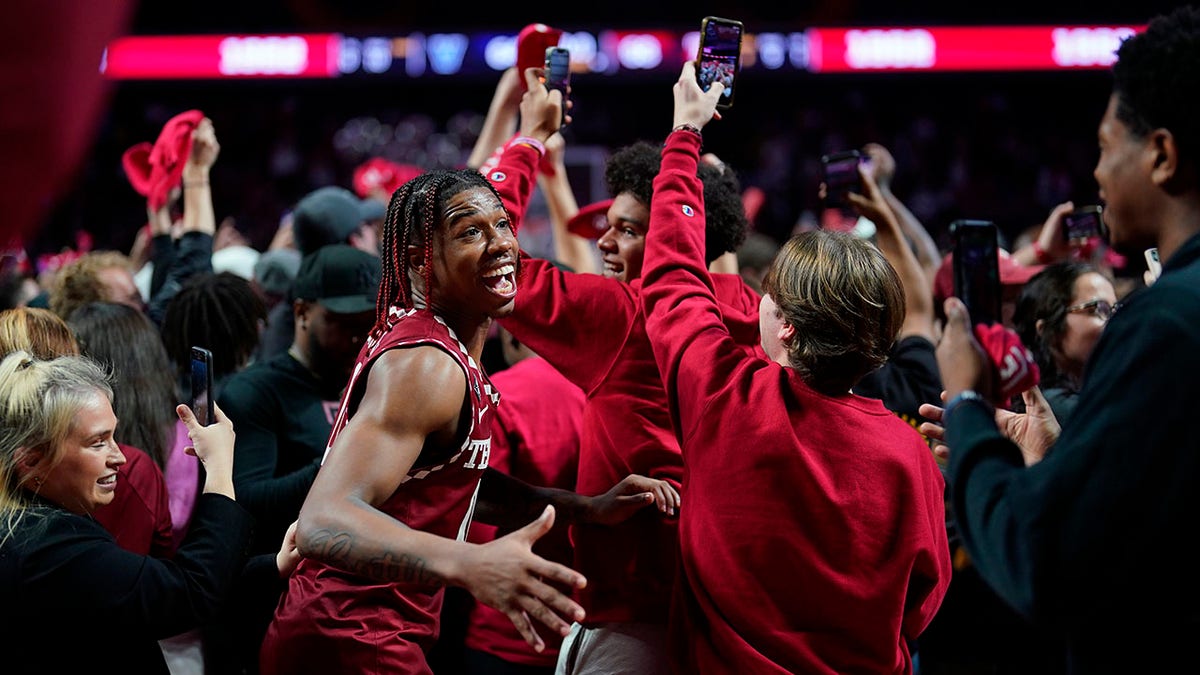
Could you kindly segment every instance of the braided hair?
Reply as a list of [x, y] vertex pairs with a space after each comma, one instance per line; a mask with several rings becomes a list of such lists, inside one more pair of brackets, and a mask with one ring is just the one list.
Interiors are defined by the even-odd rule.
[[[423, 277], [425, 289], [425, 307], [431, 307], [433, 288], [432, 269], [434, 232], [442, 220], [442, 211], [451, 198], [466, 190], [482, 187], [487, 188], [503, 206], [503, 201], [494, 187], [481, 173], [473, 169], [430, 171], [411, 179], [394, 192], [389, 203], [382, 229], [380, 252], [382, 260], [382, 271], [376, 307], [377, 315], [375, 329], [385, 330], [389, 309], [394, 306], [412, 310], [415, 306], [407, 252], [410, 246], [420, 246], [423, 250]], [[507, 216], [511, 222], [512, 217], [505, 206]]]

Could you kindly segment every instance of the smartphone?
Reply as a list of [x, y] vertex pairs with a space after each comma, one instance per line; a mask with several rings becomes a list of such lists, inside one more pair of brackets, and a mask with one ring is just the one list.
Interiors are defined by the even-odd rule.
[[542, 23], [535, 23], [525, 26], [519, 33], [517, 39], [517, 55], [516, 64], [524, 91], [524, 73], [529, 68], [541, 68], [545, 66], [546, 50], [551, 47], [557, 46], [563, 34], [563, 30], [554, 28]]
[[562, 98], [562, 123], [566, 122], [568, 94], [568, 89], [570, 78], [570, 53], [568, 49], [555, 46], [546, 49], [544, 65], [545, 71], [545, 85], [548, 90], [557, 90], [561, 92]]
[[1104, 228], [1102, 214], [1102, 207], [1097, 204], [1076, 209], [1063, 217], [1063, 235], [1067, 242], [1077, 242], [1095, 237], [1104, 237]]
[[215, 423], [215, 414], [212, 408], [212, 393], [213, 389], [212, 370], [212, 354], [210, 350], [197, 346], [191, 346], [191, 408], [199, 423], [204, 427]]
[[847, 150], [822, 156], [823, 175], [826, 189], [825, 196], [825, 205], [830, 208], [845, 208], [850, 206], [845, 194], [852, 191], [861, 194], [865, 192], [858, 169], [859, 164], [863, 161], [863, 154], [856, 150]]
[[708, 15], [702, 21], [697, 61], [697, 80], [702, 90], [707, 91], [716, 80], [722, 82], [725, 88], [717, 105], [718, 109], [729, 109], [734, 103], [735, 81], [740, 70], [742, 40], [744, 31], [742, 22]]
[[953, 255], [954, 296], [965, 302], [972, 324], [988, 324], [999, 323], [1001, 319], [1001, 292], [998, 261], [999, 250], [997, 226], [992, 222], [984, 220], [957, 220], [950, 224], [950, 231], [953, 242]]
[[1148, 269], [1151, 276], [1152, 280], [1156, 280], [1161, 276], [1162, 268], [1157, 248], [1153, 247], [1145, 250], [1144, 254]]

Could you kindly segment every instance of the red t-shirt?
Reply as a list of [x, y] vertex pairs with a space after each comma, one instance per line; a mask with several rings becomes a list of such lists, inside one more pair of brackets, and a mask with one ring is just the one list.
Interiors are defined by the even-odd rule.
[[121, 548], [134, 553], [160, 558], [172, 557], [175, 547], [172, 532], [172, 524], [166, 480], [161, 469], [147, 453], [133, 446], [119, 444], [127, 462], [118, 469], [118, 481], [113, 501], [95, 510], [92, 516], [114, 537]]
[[669, 137], [656, 187], [646, 251], [644, 299], [654, 352], [674, 401], [687, 469], [679, 527], [683, 575], [672, 614], [672, 655], [680, 672], [827, 673], [905, 673], [913, 671], [907, 641], [915, 639], [934, 616], [950, 583], [951, 565], [946, 534], [942, 476], [922, 436], [876, 401], [849, 394], [832, 397], [813, 391], [793, 369], [742, 352], [727, 332], [703, 258], [703, 197], [696, 171], [700, 143], [694, 134], [679, 131]]
[[[429, 673], [425, 655], [437, 639], [444, 587], [408, 583], [378, 583], [310, 559], [303, 559], [290, 579], [266, 635], [261, 652], [261, 673], [330, 672]], [[431, 346], [446, 352], [461, 366], [466, 377], [471, 426], [457, 455], [429, 465], [414, 466], [394, 493], [380, 506], [380, 510], [411, 528], [462, 541], [466, 537], [481, 477], [489, 462], [493, 409], [499, 397], [473, 358], [443, 320], [429, 311], [392, 308], [387, 331], [369, 336], [359, 356], [342, 401], [326, 451], [326, 457], [364, 394], [367, 372], [381, 353], [400, 347]]]
[[[639, 297], [641, 280], [628, 283], [594, 274], [577, 274], [563, 271], [546, 261], [523, 256], [514, 312], [499, 323], [587, 393], [576, 491], [591, 496], [604, 493], [632, 473], [670, 481], [680, 487], [683, 476], [683, 460], [670, 420], [667, 398], [648, 338]], [[618, 526], [574, 525], [575, 567], [589, 580], [586, 586], [577, 597], [587, 613], [586, 625], [617, 621], [665, 623], [678, 562], [678, 522], [650, 507]], [[743, 351], [760, 353], [757, 310], [760, 297], [736, 275], [717, 275], [718, 297], [728, 331], [735, 336]], [[519, 145], [509, 148], [489, 176], [516, 222], [524, 211], [538, 156], [533, 149]]]
[[[493, 384], [504, 398], [494, 417], [490, 467], [515, 477], [530, 485], [575, 490], [585, 394], [540, 357], [529, 357], [491, 376]], [[547, 647], [540, 653], [536, 652], [517, 631], [506, 614], [476, 602], [470, 613], [465, 642], [469, 648], [489, 653], [509, 662], [533, 666], [553, 666], [556, 662], [561, 637], [549, 631], [539, 631]], [[574, 561], [567, 526], [556, 527], [536, 542], [533, 551], [546, 559], [568, 565]], [[482, 543], [495, 539], [496, 527], [474, 521], [468, 535], [468, 541]]]

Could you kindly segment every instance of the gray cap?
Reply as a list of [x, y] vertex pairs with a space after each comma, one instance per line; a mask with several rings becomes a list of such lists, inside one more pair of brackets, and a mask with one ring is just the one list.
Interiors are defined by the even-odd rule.
[[386, 212], [386, 206], [376, 199], [361, 199], [345, 188], [334, 186], [326, 186], [309, 193], [298, 202], [292, 213], [294, 240], [302, 255], [307, 255], [326, 245], [348, 243], [348, 238], [366, 222], [382, 218]]

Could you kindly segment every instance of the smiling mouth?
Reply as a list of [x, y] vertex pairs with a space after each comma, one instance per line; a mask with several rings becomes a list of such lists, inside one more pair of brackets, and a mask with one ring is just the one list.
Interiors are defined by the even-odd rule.
[[116, 473], [103, 477], [96, 482], [102, 486], [108, 487], [115, 486], [117, 479], [117, 474]]
[[483, 275], [485, 283], [493, 293], [505, 298], [510, 298], [516, 295], [515, 270], [515, 266], [511, 264], [507, 264], [489, 271]]
[[602, 271], [605, 276], [617, 276], [624, 270], [623, 265], [605, 260], [602, 264]]

